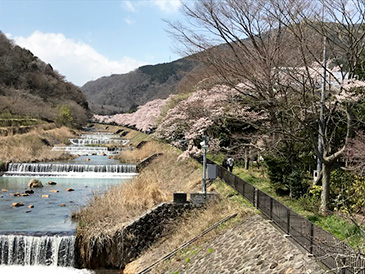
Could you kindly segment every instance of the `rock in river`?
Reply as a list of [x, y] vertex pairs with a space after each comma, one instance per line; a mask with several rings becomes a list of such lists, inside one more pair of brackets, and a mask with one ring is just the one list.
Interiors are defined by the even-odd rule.
[[21, 202], [16, 202], [18, 203], [12, 203], [12, 207], [18, 207], [23, 206], [25, 205]]
[[36, 179], [31, 179], [28, 183], [28, 187], [31, 188], [39, 187], [43, 187], [43, 185], [41, 181]]

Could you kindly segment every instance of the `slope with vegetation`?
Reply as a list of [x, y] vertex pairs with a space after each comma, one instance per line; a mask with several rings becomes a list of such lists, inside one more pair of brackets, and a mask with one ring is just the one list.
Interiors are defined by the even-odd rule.
[[33, 118], [74, 127], [78, 127], [86, 123], [89, 116], [88, 109], [88, 105], [83, 94], [80, 89], [71, 83], [67, 82], [58, 72], [54, 70], [50, 64], [46, 64], [27, 50], [16, 45], [0, 32], [0, 113], [11, 117], [3, 117], [0, 119], [10, 118], [14, 121], [24, 118]]
[[[328, 216], [334, 226], [344, 224], [337, 217], [346, 214], [355, 225], [350, 228], [356, 235], [356, 242], [365, 234], [363, 226], [365, 211], [363, 200], [365, 186], [364, 173], [364, 148], [365, 82], [363, 78], [363, 62], [365, 39], [363, 27], [365, 7], [361, 1], [356, 1], [356, 7], [349, 13], [340, 6], [343, 1], [305, 1], [308, 5], [302, 6], [303, 1], [291, 1], [290, 7], [283, 7], [289, 3], [274, 0], [267, 5], [243, 5], [230, 1], [215, 2], [202, 0], [194, 5], [184, 7], [185, 16], [192, 20], [193, 25], [171, 25], [177, 36], [190, 52], [214, 72], [210, 77], [196, 82], [198, 87], [176, 96], [172, 96], [162, 105], [149, 104], [139, 108], [132, 123], [119, 117], [104, 117], [103, 121], [120, 123], [139, 128], [139, 121], [147, 121], [141, 114], [153, 112], [145, 110], [157, 105], [159, 117], [150, 122], [150, 128], [155, 130], [155, 135], [187, 150], [187, 153], [201, 153], [200, 145], [203, 135], [210, 136], [210, 150], [221, 155], [219, 163], [227, 156], [234, 156], [236, 163], [244, 163], [247, 169], [250, 162], [260, 166], [269, 179], [269, 185], [264, 186], [271, 192], [292, 202], [297, 206], [311, 210], [307, 217], [316, 220]], [[202, 33], [193, 32], [197, 25], [216, 34], [216, 39], [211, 39]], [[323, 66], [323, 37], [325, 37], [329, 60]], [[313, 179], [313, 173], [316, 169], [317, 159], [321, 161], [321, 171], [318, 178]], [[257, 14], [254, 21], [239, 16]], [[321, 98], [321, 85], [327, 89], [325, 96]], [[324, 12], [331, 23], [321, 21]], [[226, 46], [214, 47], [218, 43], [231, 42]], [[322, 74], [325, 69], [327, 76], [324, 83]], [[318, 139], [322, 145], [323, 150], [318, 149]], [[209, 82], [203, 89], [198, 85]], [[238, 39], [244, 36], [249, 38], [244, 40]], [[346, 17], [347, 21], [339, 20]], [[273, 9], [279, 13], [273, 14]]]
[[32, 162], [51, 161], [63, 159], [68, 159], [71, 155], [66, 155], [59, 151], [53, 151], [51, 150], [54, 145], [68, 143], [69, 139], [76, 136], [76, 132], [66, 127], [58, 127], [54, 124], [44, 123], [33, 128], [28, 132], [21, 134], [13, 134], [6, 136], [0, 136], [0, 163], [2, 163], [0, 170], [4, 168], [5, 163], [12, 162]]
[[[144, 134], [130, 129], [126, 138], [131, 139], [131, 143], [134, 147], [143, 140], [147, 142], [139, 149], [121, 151], [117, 158], [123, 162], [132, 163], [137, 163], [148, 156], [157, 153], [163, 153], [141, 171], [139, 175], [130, 182], [112, 188], [103, 195], [96, 195], [90, 202], [88, 206], [74, 213], [74, 217], [80, 221], [77, 230], [78, 237], [82, 239], [83, 251], [90, 254], [80, 254], [86, 259], [92, 252], [92, 246], [112, 238], [114, 233], [155, 206], [163, 202], [172, 202], [173, 193], [183, 191], [188, 193], [200, 191], [202, 171], [201, 165], [191, 158], [180, 157], [181, 151], [173, 146]], [[180, 220], [171, 220], [157, 244], [153, 244], [149, 251], [144, 252], [143, 259], [135, 262], [126, 269], [127, 273], [137, 273], [136, 269], [141, 270], [160, 256], [169, 252], [215, 223], [228, 216], [237, 213], [238, 217], [227, 223], [218, 230], [213, 231], [211, 235], [216, 235], [235, 225], [245, 216], [256, 214], [253, 209], [229, 187], [225, 185], [219, 180], [209, 186], [208, 191], [217, 191], [220, 195], [220, 199], [215, 203], [210, 204], [206, 207], [189, 211]], [[120, 127], [109, 126], [109, 130], [114, 131]]]
[[112, 75], [108, 77], [103, 77], [87, 83], [81, 88], [87, 98], [93, 113], [107, 115], [111, 114], [131, 112], [135, 111], [138, 106], [143, 105], [149, 101], [156, 99], [165, 99], [171, 94], [175, 94], [179, 92], [181, 82], [196, 76], [191, 75], [198, 71], [200, 67], [196, 62], [187, 58], [183, 58], [169, 63], [143, 66], [129, 73], [120, 75]]

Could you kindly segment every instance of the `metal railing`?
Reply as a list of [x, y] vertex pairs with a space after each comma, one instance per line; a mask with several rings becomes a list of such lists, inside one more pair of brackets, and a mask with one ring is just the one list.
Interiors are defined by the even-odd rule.
[[365, 255], [355, 250], [326, 231], [317, 226], [304, 217], [299, 215], [281, 203], [242, 179], [233, 174], [221, 166], [217, 165], [217, 172], [218, 176], [250, 202], [287, 234], [289, 235], [308, 252], [312, 254], [322, 263], [334, 272], [342, 274], [355, 273], [361, 273], [365, 274]]

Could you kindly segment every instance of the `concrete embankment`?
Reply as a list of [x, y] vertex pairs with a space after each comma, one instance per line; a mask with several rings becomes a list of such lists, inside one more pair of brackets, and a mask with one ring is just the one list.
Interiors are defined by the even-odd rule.
[[321, 265], [317, 263], [314, 257], [312, 257], [295, 244], [267, 220], [259, 215], [249, 216], [238, 225], [228, 230], [224, 233], [205, 243], [201, 249], [184, 253], [184, 259], [180, 258], [168, 264], [168, 270], [161, 270], [162, 266], [157, 265], [151, 273], [193, 273], [197, 274], [214, 273], [218, 274], [229, 273], [239, 274], [240, 273], [294, 274], [295, 273], [300, 274], [311, 273], [315, 274], [326, 273]]

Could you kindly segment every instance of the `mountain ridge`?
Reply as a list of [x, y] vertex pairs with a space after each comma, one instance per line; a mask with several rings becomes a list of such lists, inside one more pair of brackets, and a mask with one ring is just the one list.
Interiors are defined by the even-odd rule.
[[155, 99], [165, 99], [171, 94], [175, 94], [179, 92], [179, 85], [180, 81], [189, 75], [201, 65], [189, 58], [182, 58], [171, 62], [152, 65], [148, 65], [142, 66], [131, 72], [124, 74], [105, 76], [95, 80], [88, 82], [80, 88], [85, 95], [89, 103], [90, 108], [94, 114], [98, 114], [109, 115], [119, 113], [131, 112], [135, 111], [137, 107]]
[[89, 117], [89, 113], [88, 104], [84, 95], [80, 89], [72, 83], [65, 81], [65, 77], [59, 74], [51, 65], [44, 62], [28, 50], [20, 47], [10, 40], [0, 31], [0, 112], [2, 116], [6, 115], [8, 117], [14, 116], [41, 119], [50, 122], [59, 122], [63, 123], [67, 121], [67, 125], [78, 127], [86, 123]]

